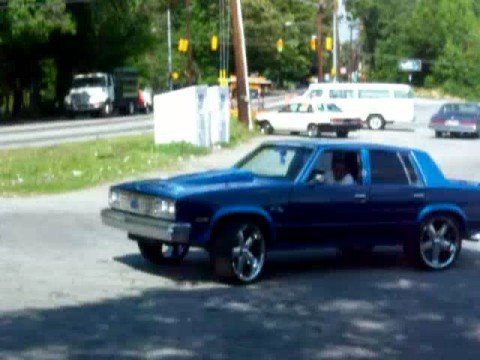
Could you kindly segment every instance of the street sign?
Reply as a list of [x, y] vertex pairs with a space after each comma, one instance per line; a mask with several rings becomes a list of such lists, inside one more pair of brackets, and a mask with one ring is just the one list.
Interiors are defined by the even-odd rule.
[[399, 61], [398, 67], [400, 71], [405, 72], [421, 72], [422, 68], [422, 60], [418, 59], [403, 59]]

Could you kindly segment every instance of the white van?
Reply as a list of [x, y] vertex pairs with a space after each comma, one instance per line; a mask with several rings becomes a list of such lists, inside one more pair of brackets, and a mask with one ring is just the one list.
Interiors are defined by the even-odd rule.
[[386, 124], [411, 124], [414, 120], [414, 107], [413, 90], [409, 85], [401, 84], [371, 83], [321, 83], [317, 84], [311, 84], [308, 89], [300, 98], [307, 98], [311, 101], [333, 102], [345, 111], [356, 114], [367, 124], [370, 129], [377, 130], [383, 129]]

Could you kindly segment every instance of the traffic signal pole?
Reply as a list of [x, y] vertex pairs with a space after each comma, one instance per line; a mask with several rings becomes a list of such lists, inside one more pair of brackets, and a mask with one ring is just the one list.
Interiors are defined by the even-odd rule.
[[239, 120], [249, 125], [249, 130], [253, 130], [253, 125], [251, 117], [249, 89], [248, 82], [248, 66], [247, 61], [242, 12], [240, 0], [230, 0], [231, 8], [233, 31], [233, 39], [237, 86], [237, 103], [239, 118]]
[[323, 64], [323, 20], [325, 13], [326, 8], [323, 0], [320, 0], [318, 5], [317, 14], [317, 20], [316, 24], [317, 30], [317, 47], [316, 45], [318, 64], [318, 81], [319, 83], [324, 81]]

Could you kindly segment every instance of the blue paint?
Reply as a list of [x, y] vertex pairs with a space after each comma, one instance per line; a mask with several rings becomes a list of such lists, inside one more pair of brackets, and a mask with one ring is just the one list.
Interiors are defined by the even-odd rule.
[[[458, 215], [464, 222], [467, 232], [471, 233], [480, 228], [480, 188], [477, 184], [464, 181], [447, 179], [429, 155], [423, 151], [409, 148], [357, 143], [288, 140], [266, 142], [265, 145], [309, 148], [313, 153], [295, 180], [264, 177], [236, 168], [183, 175], [164, 180], [157, 179], [125, 183], [112, 187], [121, 190], [175, 200], [177, 221], [192, 223], [191, 245], [206, 247], [211, 239], [212, 230], [226, 216], [244, 215], [248, 214], [261, 217], [269, 224], [273, 239], [270, 246], [280, 248], [299, 248], [357, 243], [370, 245], [401, 242], [417, 228], [422, 219], [436, 212], [449, 212]], [[329, 185], [323, 184], [312, 185], [307, 182], [320, 154], [326, 150], [360, 151], [363, 168], [363, 183], [352, 186]], [[369, 153], [372, 149], [413, 154], [414, 166], [421, 174], [423, 185], [372, 185]], [[364, 200], [358, 198], [358, 194], [366, 196]]]

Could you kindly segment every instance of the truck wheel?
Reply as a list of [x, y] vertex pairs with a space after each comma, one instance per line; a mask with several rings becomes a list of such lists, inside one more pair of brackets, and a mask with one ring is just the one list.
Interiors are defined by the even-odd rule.
[[113, 108], [111, 103], [109, 102], [107, 102], [104, 106], [102, 110], [101, 111], [101, 116], [104, 117], [109, 117], [113, 112]]
[[248, 221], [237, 221], [229, 222], [216, 232], [213, 247], [211, 251], [212, 261], [215, 274], [221, 281], [229, 283], [246, 284], [252, 283], [259, 279], [263, 270], [266, 258], [266, 240], [263, 232], [256, 222]]
[[343, 131], [337, 131], [336, 134], [338, 138], [347, 138], [348, 136], [348, 131], [347, 131], [341, 130]]
[[141, 253], [144, 258], [148, 261], [156, 265], [169, 264], [180, 264], [185, 258], [189, 251], [189, 245], [177, 244], [155, 243], [142, 241], [138, 241], [138, 246]]
[[380, 115], [370, 115], [367, 120], [367, 122], [369, 129], [374, 130], [383, 130], [385, 126], [385, 122], [384, 118]]
[[134, 115], [135, 111], [135, 104], [133, 102], [129, 102], [128, 105], [127, 109], [128, 113], [128, 115]]
[[408, 239], [404, 245], [404, 250], [407, 257], [414, 265], [425, 269], [438, 271], [446, 269], [453, 265], [457, 259], [460, 253], [462, 244], [462, 233], [461, 228], [457, 220], [451, 216], [442, 214], [436, 214], [428, 218], [421, 223], [419, 233], [416, 238]]

